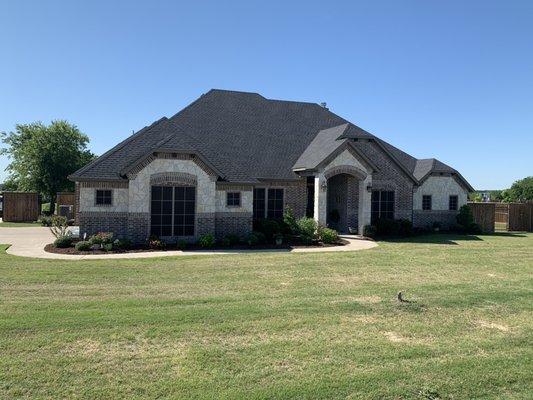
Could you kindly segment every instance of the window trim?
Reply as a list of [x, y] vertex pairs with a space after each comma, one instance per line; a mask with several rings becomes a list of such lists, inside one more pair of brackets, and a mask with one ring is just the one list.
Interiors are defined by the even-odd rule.
[[[197, 186], [193, 185], [174, 184], [170, 185], [160, 184], [154, 184], [150, 186], [150, 205], [149, 209], [150, 219], [150, 227], [149, 225], [150, 234], [152, 234], [152, 225], [151, 218], [153, 214], [152, 211], [153, 196], [152, 192], [154, 187], [162, 187], [160, 188], [168, 187], [172, 188], [172, 203], [171, 218], [172, 222], [170, 226], [172, 235], [171, 236], [165, 235], [158, 235], [159, 238], [188, 238], [195, 237], [197, 233], [197, 228], [198, 190]], [[193, 235], [176, 235], [175, 232], [176, 225], [175, 220], [176, 216], [175, 212], [176, 200], [176, 188], [180, 187], [187, 188], [193, 188], [194, 196], [194, 204], [193, 223], [192, 225], [193, 229]], [[192, 215], [190, 214], [178, 214], [183, 216], [188, 215]], [[183, 224], [183, 226], [192, 226], [189, 224]], [[160, 215], [165, 215], [163, 214], [157, 214]]]
[[[457, 211], [459, 208], [459, 204], [458, 199], [459, 201], [458, 195], [449, 195], [449, 199], [448, 210], [451, 211]], [[451, 201], [453, 197], [455, 200], [455, 208], [451, 208]]]
[[269, 219], [268, 214], [268, 205], [269, 197], [268, 193], [269, 189], [278, 189], [282, 190], [282, 215], [285, 211], [286, 188], [278, 186], [258, 186], [253, 188], [252, 195], [253, 197], [252, 202], [254, 206], [255, 200], [255, 195], [254, 191], [257, 189], [262, 189], [265, 191], [264, 202], [264, 212], [262, 216], [253, 216], [253, 220], [264, 219]]
[[[433, 210], [432, 205], [432, 195], [428, 194], [424, 194], [426, 195], [422, 195], [422, 210], [425, 211], [431, 211]], [[429, 208], [425, 208], [425, 204], [424, 202], [425, 198], [429, 198]]]
[[[240, 191], [226, 191], [226, 207], [232, 208], [236, 208], [241, 207], [242, 196]], [[230, 202], [230, 195], [235, 198], [231, 200], [235, 203], [235, 200], [237, 200], [236, 204], [229, 204]], [[237, 197], [236, 198], [233, 196], [237, 195]]]
[[[94, 196], [94, 205], [98, 207], [109, 207], [113, 206], [113, 202], [114, 198], [112, 189], [95, 189]], [[98, 192], [110, 192], [109, 196], [110, 202], [108, 203], [99, 203], [98, 201], [99, 195], [98, 197]], [[101, 196], [102, 199], [108, 197], [106, 196]]]

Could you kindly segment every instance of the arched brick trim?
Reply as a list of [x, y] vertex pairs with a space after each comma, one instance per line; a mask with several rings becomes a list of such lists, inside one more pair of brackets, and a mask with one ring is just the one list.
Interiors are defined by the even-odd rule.
[[166, 172], [164, 173], [157, 173], [150, 176], [150, 185], [159, 185], [163, 186], [168, 185], [178, 185], [197, 186], [197, 176], [188, 173], [178, 172]]
[[362, 180], [367, 177], [367, 173], [359, 168], [349, 165], [342, 165], [336, 166], [328, 170], [324, 174], [325, 178], [328, 179], [336, 175], [341, 174], [346, 174], [351, 175], [357, 178]]
[[149, 164], [156, 159], [162, 159], [185, 160], [190, 160], [197, 164], [204, 172], [214, 179], [216, 179], [217, 175], [214, 171], [205, 164], [200, 158], [195, 155], [190, 154], [174, 153], [169, 153], [157, 152], [148, 156], [142, 161], [130, 170], [126, 175], [130, 180], [135, 178], [136, 175]]

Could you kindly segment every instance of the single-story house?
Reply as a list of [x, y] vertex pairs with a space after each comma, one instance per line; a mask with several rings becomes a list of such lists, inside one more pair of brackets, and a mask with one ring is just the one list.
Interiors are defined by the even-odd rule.
[[164, 117], [134, 134], [70, 176], [76, 186], [77, 215], [81, 235], [104, 231], [142, 243], [152, 234], [166, 240], [196, 240], [201, 234], [212, 233], [218, 238], [229, 234], [245, 235], [251, 232], [254, 218], [282, 218], [284, 210], [291, 207], [296, 217], [309, 216], [342, 232], [355, 231], [362, 233], [364, 226], [382, 218], [409, 219], [416, 226], [423, 227], [438, 222], [445, 226], [453, 224], [459, 208], [467, 202], [467, 193], [474, 190], [458, 171], [435, 159], [417, 159], [328, 110], [323, 104], [268, 99], [256, 93], [221, 90], [211, 90], [170, 118]]

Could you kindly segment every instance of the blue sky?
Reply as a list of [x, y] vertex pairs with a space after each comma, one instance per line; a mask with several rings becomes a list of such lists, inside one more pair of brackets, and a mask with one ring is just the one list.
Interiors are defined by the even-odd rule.
[[[0, 0], [0, 132], [13, 130], [15, 124], [67, 118], [91, 138], [90, 148], [98, 154], [162, 116], [171, 116], [211, 87], [258, 92], [269, 98], [327, 102], [329, 109], [417, 157], [435, 157], [459, 169], [475, 188], [506, 188], [517, 179], [533, 174], [533, 2], [529, 1], [293, 1], [50, 1]], [[0, 180], [4, 180], [7, 158], [0, 157]]]

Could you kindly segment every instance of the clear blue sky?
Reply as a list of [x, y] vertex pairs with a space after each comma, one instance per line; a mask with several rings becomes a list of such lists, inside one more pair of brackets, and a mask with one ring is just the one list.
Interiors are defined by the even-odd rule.
[[[163, 116], [171, 116], [211, 87], [258, 92], [269, 98], [324, 102], [336, 113], [415, 156], [437, 158], [458, 169], [478, 189], [508, 187], [515, 180], [533, 174], [533, 1], [318, 1], [88, 1], [46, 1], [0, 0], [0, 131], [14, 130], [14, 124], [67, 118], [91, 138], [90, 148], [98, 155], [137, 130]], [[5, 178], [6, 157], [0, 159], [0, 181]]]

